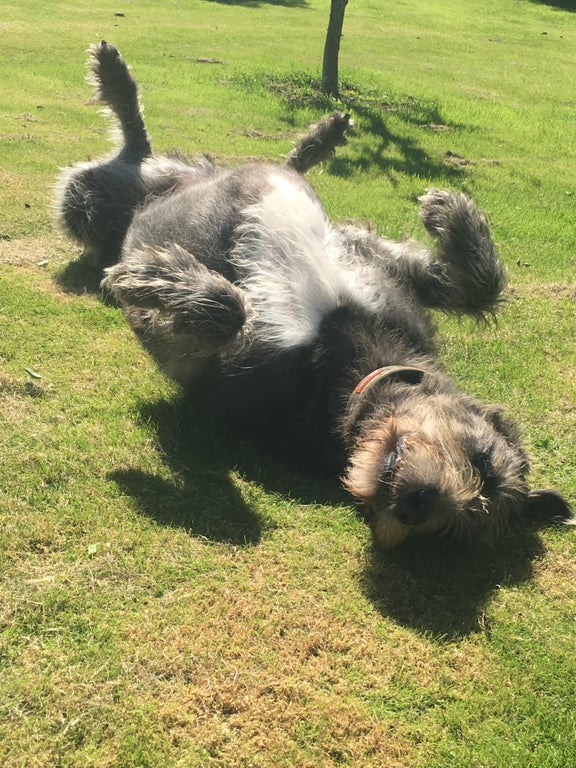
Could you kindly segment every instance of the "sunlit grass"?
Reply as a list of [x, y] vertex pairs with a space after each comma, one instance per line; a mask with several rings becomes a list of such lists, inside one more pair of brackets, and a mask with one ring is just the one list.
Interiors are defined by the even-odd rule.
[[3, 6], [0, 106], [0, 322], [0, 453], [0, 762], [8, 768], [35, 766], [187, 766], [384, 766], [388, 768], [557, 767], [570, 766], [576, 749], [573, 699], [576, 548], [573, 529], [523, 530], [494, 552], [428, 548], [425, 543], [386, 555], [372, 552], [368, 530], [346, 497], [328, 480], [299, 475], [196, 414], [139, 348], [118, 309], [102, 303], [95, 275], [78, 261], [79, 251], [55, 232], [50, 206], [57, 168], [108, 152], [108, 128], [83, 82], [85, 49], [103, 37], [120, 47], [141, 84], [147, 119], [157, 151], [209, 152], [222, 164], [253, 158], [282, 159], [298, 132], [333, 106], [351, 110], [356, 131], [334, 162], [309, 174], [332, 216], [368, 220], [385, 235], [421, 237], [415, 198], [429, 185], [467, 190], [487, 210], [512, 283], [498, 327], [481, 328], [438, 317], [441, 356], [459, 383], [474, 395], [503, 403], [521, 424], [532, 459], [534, 484], [576, 498], [576, 309], [574, 217], [574, 14], [551, 2], [446, 0], [405, 4], [348, 3], [341, 53], [342, 99], [328, 104], [315, 93], [328, 10], [326, 2], [111, 2], [82, 7], [55, 1]]

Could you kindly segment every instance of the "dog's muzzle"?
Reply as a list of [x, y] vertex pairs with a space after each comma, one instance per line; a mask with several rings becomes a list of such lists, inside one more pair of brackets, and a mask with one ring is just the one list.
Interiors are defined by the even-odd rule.
[[395, 506], [395, 514], [398, 520], [403, 524], [409, 526], [417, 526], [423, 524], [433, 516], [435, 507], [439, 497], [438, 491], [433, 488], [421, 488], [403, 493], [397, 498]]

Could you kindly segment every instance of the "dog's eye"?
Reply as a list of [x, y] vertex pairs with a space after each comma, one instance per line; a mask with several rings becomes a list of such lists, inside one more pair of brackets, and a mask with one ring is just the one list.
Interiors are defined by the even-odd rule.
[[472, 463], [474, 467], [478, 472], [480, 476], [484, 490], [488, 490], [496, 484], [496, 478], [491, 459], [491, 451], [483, 451], [473, 456]]
[[381, 482], [385, 482], [390, 481], [403, 454], [405, 447], [405, 439], [402, 435], [398, 440], [396, 445], [393, 450], [384, 455], [380, 468], [380, 478]]
[[380, 467], [380, 479], [382, 483], [390, 480], [395, 471], [398, 460], [398, 454], [396, 450], [393, 450], [385, 455], [382, 460]]
[[485, 479], [488, 477], [491, 467], [488, 452], [482, 452], [476, 456], [473, 463], [479, 472], [483, 479]]

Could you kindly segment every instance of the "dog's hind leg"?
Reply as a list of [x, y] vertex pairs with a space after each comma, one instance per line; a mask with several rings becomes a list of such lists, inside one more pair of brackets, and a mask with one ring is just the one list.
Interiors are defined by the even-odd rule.
[[55, 206], [60, 228], [84, 247], [84, 252], [99, 266], [106, 266], [118, 260], [124, 238], [136, 208], [152, 196], [157, 196], [176, 188], [184, 179], [199, 178], [214, 171], [208, 161], [192, 166], [180, 158], [158, 158], [153, 156], [138, 97], [138, 89], [128, 67], [115, 47], [103, 41], [90, 49], [88, 81], [92, 84], [96, 101], [110, 109], [117, 119], [123, 138], [121, 146], [116, 153], [92, 162], [79, 163], [63, 171], [57, 184]]
[[487, 315], [495, 313], [506, 286], [506, 279], [504, 269], [496, 251], [488, 222], [483, 212], [465, 195], [432, 189], [420, 198], [421, 208], [420, 215], [426, 229], [436, 240], [434, 258], [428, 268], [428, 275], [420, 284], [416, 281], [416, 289], [424, 303], [447, 311], [468, 314], [482, 320]]
[[310, 168], [319, 163], [330, 159], [334, 156], [336, 147], [347, 145], [346, 131], [354, 125], [349, 115], [336, 111], [310, 127], [307, 132], [289, 154], [285, 165], [292, 168], [302, 174], [306, 173]]
[[88, 80], [93, 87], [95, 99], [110, 109], [117, 119], [123, 136], [123, 144], [116, 154], [93, 162], [79, 163], [63, 171], [58, 182], [55, 202], [60, 228], [84, 247], [84, 253], [100, 266], [112, 263], [118, 259], [122, 242], [136, 206], [140, 205], [153, 190], [142, 174], [142, 163], [151, 156], [151, 148], [138, 98], [137, 86], [126, 64], [115, 47], [103, 41], [90, 49]]
[[202, 363], [216, 355], [238, 338], [246, 322], [247, 308], [243, 292], [224, 277], [201, 264], [189, 253], [176, 244], [162, 250], [147, 248], [131, 252], [116, 265], [106, 270], [106, 276], [102, 283], [103, 288], [111, 293], [124, 307], [128, 320], [143, 343], [164, 370], [174, 379], [185, 385], [193, 379]]

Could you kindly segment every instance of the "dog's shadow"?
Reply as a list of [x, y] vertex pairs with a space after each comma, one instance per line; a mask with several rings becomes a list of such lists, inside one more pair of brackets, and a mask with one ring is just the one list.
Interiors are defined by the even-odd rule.
[[[192, 535], [236, 545], [257, 545], [265, 531], [276, 526], [263, 510], [258, 511], [250, 485], [298, 502], [335, 506], [349, 503], [349, 499], [335, 479], [313, 475], [286, 465], [280, 460], [265, 454], [258, 446], [225, 425], [208, 419], [183, 396], [173, 400], [142, 404], [140, 411], [142, 422], [153, 429], [158, 449], [166, 463], [169, 477], [132, 468], [113, 471], [109, 477], [137, 501], [140, 511], [162, 524], [182, 527]], [[473, 545], [463, 546], [446, 541], [415, 537], [392, 551], [381, 551], [369, 546], [365, 567], [361, 576], [361, 589], [381, 614], [422, 634], [453, 639], [478, 631], [490, 632], [485, 610], [498, 588], [524, 583], [533, 577], [533, 560], [544, 553], [544, 548], [535, 522], [515, 529], [495, 550]]]
[[139, 512], [148, 516], [162, 525], [182, 527], [194, 537], [241, 546], [258, 544], [264, 529], [273, 527], [273, 523], [258, 514], [242, 492], [242, 483], [235, 482], [230, 473], [235, 465], [234, 450], [249, 450], [247, 446], [233, 445], [222, 433], [211, 429], [186, 401], [161, 401], [143, 404], [140, 409], [140, 419], [147, 429], [152, 428], [155, 433], [154, 440], [166, 466], [166, 472], [151, 472], [133, 467], [114, 470], [107, 476], [137, 502]]
[[264, 509], [258, 510], [258, 489], [307, 504], [344, 504], [349, 499], [333, 478], [321, 477], [291, 468], [226, 423], [204, 413], [182, 394], [173, 399], [142, 403], [139, 410], [139, 421], [154, 432], [154, 441], [166, 467], [166, 472], [149, 472], [135, 467], [116, 469], [106, 476], [137, 502], [139, 511], [161, 524], [182, 527], [194, 536], [235, 545], [253, 545], [259, 542], [264, 531], [275, 528], [274, 520]]
[[450, 640], [480, 631], [490, 634], [490, 626], [485, 609], [498, 589], [521, 584], [533, 578], [533, 561], [544, 553], [544, 547], [534, 524], [526, 523], [514, 530], [495, 549], [472, 543], [465, 545], [448, 541], [420, 538], [409, 540], [395, 550], [384, 552], [372, 548], [362, 580], [363, 590], [381, 614], [422, 634]]
[[64, 267], [56, 276], [56, 281], [60, 288], [67, 293], [82, 295], [87, 293], [100, 295], [104, 299], [105, 297], [100, 287], [101, 280], [104, 276], [104, 271], [102, 266], [95, 263], [93, 258], [83, 253], [76, 258], [68, 263]]

